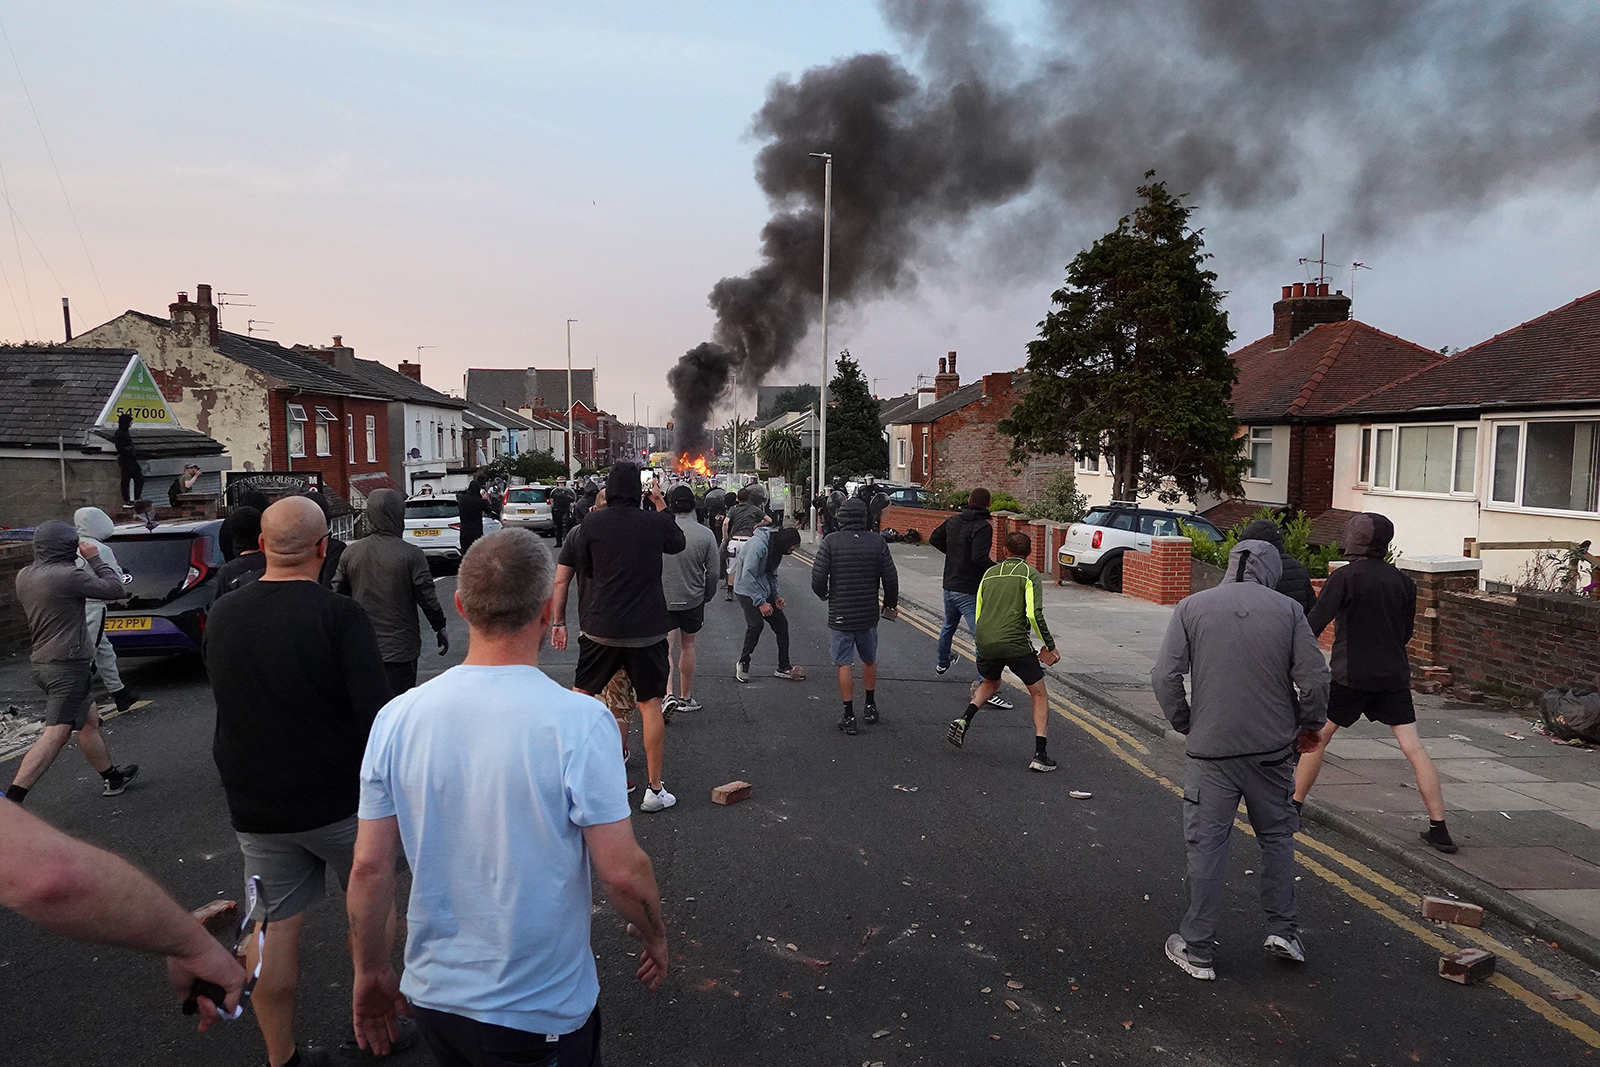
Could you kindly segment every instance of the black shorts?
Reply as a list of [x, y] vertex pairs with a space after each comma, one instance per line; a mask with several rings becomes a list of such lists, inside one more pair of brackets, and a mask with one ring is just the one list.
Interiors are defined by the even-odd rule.
[[1044, 679], [1044, 667], [1035, 654], [1006, 660], [988, 660], [981, 657], [977, 658], [976, 665], [979, 675], [984, 679], [990, 681], [999, 681], [1003, 670], [1008, 669], [1026, 686], [1030, 686]]
[[598, 695], [619, 669], [625, 669], [640, 702], [665, 697], [667, 690], [669, 666], [668, 645], [665, 639], [645, 647], [620, 647], [600, 644], [581, 634], [578, 639], [579, 657], [573, 688]]
[[672, 628], [688, 635], [696, 634], [702, 629], [704, 620], [704, 603], [680, 611], [669, 609], [668, 614], [672, 624]]
[[1411, 691], [1407, 689], [1391, 691], [1375, 691], [1354, 689], [1333, 681], [1330, 688], [1328, 719], [1341, 728], [1348, 728], [1357, 722], [1363, 715], [1371, 721], [1392, 727], [1416, 723], [1416, 719]]

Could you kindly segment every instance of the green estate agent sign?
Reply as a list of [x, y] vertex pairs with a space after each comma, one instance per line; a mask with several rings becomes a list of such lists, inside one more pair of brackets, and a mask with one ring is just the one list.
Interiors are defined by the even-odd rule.
[[131, 359], [102, 414], [101, 425], [115, 426], [121, 413], [131, 414], [134, 425], [154, 426], [177, 428], [179, 424], [156, 383], [140, 358], [136, 354]]

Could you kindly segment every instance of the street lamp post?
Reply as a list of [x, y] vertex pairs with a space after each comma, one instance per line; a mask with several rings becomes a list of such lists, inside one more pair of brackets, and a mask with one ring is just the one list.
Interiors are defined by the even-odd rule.
[[818, 479], [826, 479], [826, 416], [829, 381], [828, 317], [831, 246], [831, 211], [832, 153], [814, 152], [809, 154], [824, 161], [825, 196], [824, 209], [824, 237], [822, 283], [821, 348], [821, 376], [818, 407]]
[[567, 442], [569, 480], [575, 479], [575, 446], [573, 412], [574, 407], [571, 339], [571, 326], [576, 320], [570, 318], [566, 320], [567, 344], [568, 431]]

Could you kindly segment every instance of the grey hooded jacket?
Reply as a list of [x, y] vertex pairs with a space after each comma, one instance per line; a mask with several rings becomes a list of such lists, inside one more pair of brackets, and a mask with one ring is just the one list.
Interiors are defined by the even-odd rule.
[[857, 632], [877, 627], [879, 619], [879, 588], [881, 582], [884, 608], [896, 608], [898, 597], [898, 575], [888, 544], [881, 535], [869, 529], [869, 504], [859, 499], [851, 499], [842, 504], [837, 515], [840, 529], [825, 536], [817, 552], [812, 570], [811, 584], [815, 595], [828, 601], [827, 618], [830, 629], [847, 632]]
[[373, 625], [383, 661], [393, 663], [417, 661], [422, 651], [416, 610], [420, 607], [435, 632], [444, 629], [447, 620], [440, 606], [424, 552], [403, 540], [404, 500], [399, 492], [381, 488], [369, 496], [366, 514], [372, 533], [347, 546], [338, 562], [333, 581], [334, 591], [352, 596], [365, 609]]
[[[1282, 573], [1276, 548], [1266, 541], [1246, 540], [1233, 547], [1223, 583], [1182, 600], [1175, 610], [1150, 677], [1155, 694], [1173, 729], [1187, 736], [1187, 755], [1204, 760], [1282, 753], [1294, 742], [1299, 731], [1320, 729], [1326, 720], [1330, 678], [1329, 668], [1297, 602], [1273, 590]], [[1183, 675], [1189, 674], [1192, 696], [1185, 693]]]
[[[80, 539], [93, 541], [99, 551], [99, 557], [121, 578], [124, 574], [111, 548], [105, 543], [114, 531], [114, 523], [102, 509], [93, 506], [80, 508], [74, 513], [74, 525]], [[78, 569], [88, 571], [87, 563], [79, 556], [75, 564]], [[97, 610], [91, 606], [89, 611], [90, 617], [97, 617]], [[132, 578], [124, 578], [125, 585]], [[103, 605], [105, 600], [94, 601]]]
[[33, 663], [88, 662], [94, 650], [88, 635], [85, 612], [87, 599], [115, 600], [124, 596], [120, 574], [98, 556], [84, 570], [77, 567], [79, 536], [74, 527], [55, 519], [39, 525], [34, 536], [34, 562], [17, 573], [15, 590], [28, 622], [32, 643], [30, 659]]

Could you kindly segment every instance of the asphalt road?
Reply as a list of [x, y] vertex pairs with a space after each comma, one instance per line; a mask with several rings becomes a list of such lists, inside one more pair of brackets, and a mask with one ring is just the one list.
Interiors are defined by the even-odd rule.
[[[1051, 721], [1055, 774], [1030, 774], [1031, 727], [1020, 692], [1016, 712], [986, 710], [959, 751], [944, 742], [945, 724], [964, 707], [970, 664], [935, 677], [932, 638], [909, 619], [881, 626], [879, 697], [884, 722], [851, 739], [834, 728], [840, 711], [820, 610], [798, 562], [783, 570], [801, 684], [775, 678], [772, 636], [764, 635], [749, 685], [731, 677], [743, 624], [736, 605], [714, 600], [701, 638], [700, 714], [679, 716], [669, 729], [666, 781], [679, 806], [633, 820], [662, 886], [675, 971], [656, 995], [633, 982], [632, 946], [611, 909], [598, 902], [594, 922], [607, 1060], [614, 1064], [1373, 1064], [1568, 1064], [1600, 1045], [1593, 972], [1491, 920], [1484, 933], [1512, 949], [1524, 967], [1502, 965], [1498, 986], [1458, 987], [1435, 976], [1438, 948], [1469, 944], [1464, 934], [1415, 919], [1414, 881], [1372, 852], [1318, 831], [1303, 852], [1300, 909], [1309, 962], [1300, 968], [1265, 957], [1253, 887], [1254, 841], [1236, 833], [1230, 908], [1217, 983], [1199, 983], [1176, 970], [1161, 951], [1183, 908], [1178, 801], [1163, 782], [1181, 774], [1182, 758], [1065, 706]], [[142, 666], [133, 677], [153, 703], [110, 724], [115, 758], [140, 762], [146, 773], [122, 798], [102, 799], [79, 755], [69, 750], [29, 799], [30, 810], [142, 864], [189, 905], [238, 892], [241, 867], [209, 752], [212, 709], [202, 673], [191, 663]], [[158, 960], [66, 942], [0, 914], [0, 1064], [248, 1064], [262, 1062], [259, 1035], [248, 1019], [196, 1037], [169, 998]], [[335, 1045], [348, 1030], [349, 967], [341, 906], [335, 891], [308, 920], [303, 948], [301, 1031], [311, 1041]], [[710, 803], [711, 787], [737, 778], [754, 783], [753, 798], [730, 808]], [[465, 628], [453, 620], [451, 658], [424, 657], [424, 675], [464, 652]], [[1587, 990], [1585, 1002], [1550, 1002], [1545, 993], [1570, 981]], [[574, 654], [546, 652], [551, 675], [570, 683]], [[417, 1050], [393, 1057], [397, 1065], [428, 1063]]]

